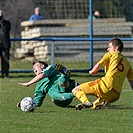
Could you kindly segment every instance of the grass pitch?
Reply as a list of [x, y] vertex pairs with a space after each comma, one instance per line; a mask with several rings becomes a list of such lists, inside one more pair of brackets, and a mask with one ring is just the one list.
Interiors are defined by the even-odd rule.
[[[30, 80], [35, 74], [13, 74], [11, 73], [9, 78], [3, 78], [5, 79], [0, 78], [0, 133], [132, 133], [133, 131], [133, 93], [126, 79], [123, 86], [123, 91], [119, 100], [111, 105], [107, 108], [102, 110], [95, 110], [87, 109], [80, 111], [75, 110], [74, 106], [80, 102], [75, 98], [70, 106], [66, 108], [62, 108], [58, 107], [53, 104], [48, 95], [43, 103], [41, 107], [36, 109], [33, 113], [27, 113], [23, 112], [18, 108], [16, 106], [17, 102], [18, 102], [25, 97], [29, 96], [33, 97], [34, 91], [36, 84], [32, 85], [28, 87], [23, 87], [17, 84], [20, 82], [25, 82]], [[103, 75], [100, 74], [96, 77], [90, 77], [86, 74], [82, 74], [80, 73], [76, 74], [72, 74], [72, 78], [77, 80], [80, 84], [81, 83], [98, 78]], [[11, 62], [11, 70], [15, 64], [16, 69], [17, 67], [17, 63]], [[18, 67], [21, 66], [28, 64], [19, 63]], [[94, 100], [94, 97], [88, 97], [92, 100]], [[32, 66], [28, 66], [27, 65], [28, 69]]]

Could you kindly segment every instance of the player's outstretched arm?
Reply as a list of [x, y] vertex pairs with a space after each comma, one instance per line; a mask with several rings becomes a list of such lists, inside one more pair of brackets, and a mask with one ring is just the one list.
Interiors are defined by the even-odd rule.
[[91, 75], [95, 75], [99, 70], [102, 66], [101, 65], [97, 63], [92, 69], [92, 70], [89, 71], [90, 76]]
[[41, 79], [45, 77], [44, 73], [42, 73], [34, 77], [31, 81], [23, 83], [19, 82], [21, 83], [18, 83], [18, 84], [26, 87], [31, 85], [32, 84], [33, 84], [41, 80]]
[[21, 83], [21, 82], [17, 84], [27, 87], [30, 86], [29, 82]]

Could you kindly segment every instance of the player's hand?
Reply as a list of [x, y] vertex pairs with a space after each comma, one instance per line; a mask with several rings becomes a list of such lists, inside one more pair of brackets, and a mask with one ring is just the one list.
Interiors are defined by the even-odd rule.
[[93, 76], [91, 69], [89, 72], [90, 76]]
[[31, 85], [27, 82], [28, 83], [19, 83], [17, 84], [27, 87]]

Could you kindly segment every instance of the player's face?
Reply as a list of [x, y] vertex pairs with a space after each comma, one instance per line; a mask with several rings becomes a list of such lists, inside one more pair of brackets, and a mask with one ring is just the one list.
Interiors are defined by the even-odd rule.
[[118, 50], [118, 47], [117, 46], [113, 46], [112, 43], [113, 42], [110, 42], [107, 49], [108, 52], [114, 52]]
[[38, 16], [40, 12], [39, 9], [35, 9], [35, 14]]
[[33, 65], [33, 70], [36, 75], [39, 75], [43, 69], [44, 67], [44, 65], [40, 63], [38, 63], [38, 62]]

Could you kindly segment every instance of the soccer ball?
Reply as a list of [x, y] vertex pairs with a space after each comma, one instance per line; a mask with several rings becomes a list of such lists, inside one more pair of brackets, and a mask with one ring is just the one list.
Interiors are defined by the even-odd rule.
[[22, 111], [27, 112], [33, 112], [35, 110], [36, 106], [36, 104], [33, 98], [29, 97], [26, 97], [22, 99], [20, 103], [20, 107]]

